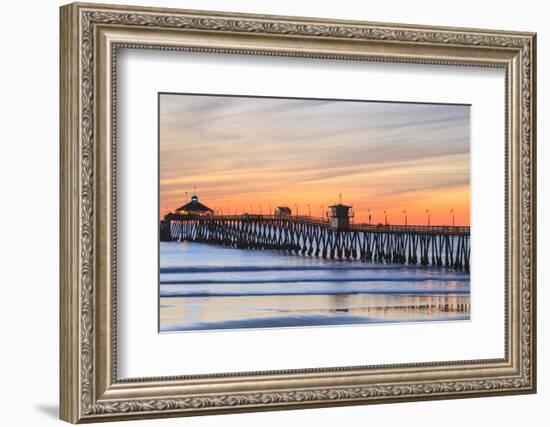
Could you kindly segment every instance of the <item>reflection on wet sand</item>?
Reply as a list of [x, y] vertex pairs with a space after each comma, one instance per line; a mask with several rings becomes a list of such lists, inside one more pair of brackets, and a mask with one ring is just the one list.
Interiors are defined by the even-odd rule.
[[465, 320], [469, 318], [470, 306], [470, 295], [458, 294], [432, 295], [341, 294], [336, 295], [302, 295], [213, 297], [173, 297], [161, 298], [161, 331], [182, 330], [275, 327], [284, 326], [301, 326], [397, 322], [417, 322], [431, 320]]

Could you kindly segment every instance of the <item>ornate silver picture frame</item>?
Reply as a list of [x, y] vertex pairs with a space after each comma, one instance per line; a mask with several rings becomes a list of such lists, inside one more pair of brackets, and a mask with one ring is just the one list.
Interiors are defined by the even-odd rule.
[[[532, 33], [344, 21], [76, 3], [61, 7], [60, 68], [61, 201], [60, 208], [60, 418], [71, 423], [346, 405], [531, 393], [536, 392], [536, 115], [536, 36]], [[505, 151], [505, 191], [504, 264], [504, 344], [503, 358], [395, 364], [345, 366], [229, 373], [225, 372], [168, 377], [122, 378], [118, 377], [117, 347], [122, 339], [117, 333], [117, 224], [116, 194], [117, 150], [117, 55], [121, 49], [142, 49], [323, 59], [456, 66], [489, 67], [504, 69], [505, 137], [501, 148]]]

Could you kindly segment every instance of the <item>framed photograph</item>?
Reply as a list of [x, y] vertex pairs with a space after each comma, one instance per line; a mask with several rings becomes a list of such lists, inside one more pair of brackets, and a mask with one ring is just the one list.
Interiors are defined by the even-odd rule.
[[529, 393], [536, 391], [536, 331], [535, 34], [528, 33], [88, 4], [73, 4], [61, 7], [61, 215], [60, 352], [61, 418], [72, 423], [221, 413]]

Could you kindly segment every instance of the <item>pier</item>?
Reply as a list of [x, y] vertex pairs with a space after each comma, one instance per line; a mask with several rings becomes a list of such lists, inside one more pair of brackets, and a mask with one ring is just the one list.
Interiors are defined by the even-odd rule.
[[201, 242], [243, 249], [258, 250], [273, 250], [299, 255], [320, 257], [337, 260], [359, 260], [365, 262], [442, 267], [469, 272], [470, 264], [470, 227], [458, 226], [437, 226], [369, 224], [353, 224], [346, 218], [347, 212], [346, 206], [340, 204], [332, 207], [332, 216], [328, 218], [317, 218], [308, 216], [286, 215], [217, 215], [211, 214], [205, 215], [172, 213], [165, 215], [160, 225], [160, 241], [184, 241]]

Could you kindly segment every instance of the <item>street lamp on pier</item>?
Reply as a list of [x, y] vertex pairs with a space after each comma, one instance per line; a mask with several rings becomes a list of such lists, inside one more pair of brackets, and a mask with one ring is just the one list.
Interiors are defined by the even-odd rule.
[[296, 209], [296, 216], [299, 216], [299, 209], [297, 204], [294, 205], [294, 206]]
[[427, 224], [429, 228], [430, 225], [430, 211], [429, 209], [425, 209], [427, 210], [425, 211], [427, 215]]
[[403, 210], [404, 218], [405, 226], [407, 226], [407, 210], [405, 209]]
[[452, 225], [454, 228], [455, 224], [455, 213], [454, 208], [451, 208], [450, 212], [452, 216]]
[[386, 210], [383, 211], [385, 220], [385, 225], [388, 225], [387, 218], [387, 214]]
[[311, 217], [311, 211], [310, 204], [307, 205], [308, 209], [308, 216]]

